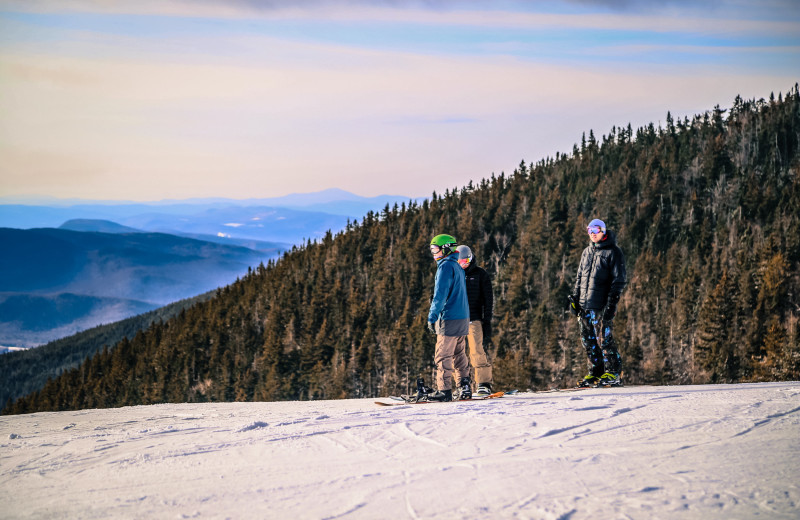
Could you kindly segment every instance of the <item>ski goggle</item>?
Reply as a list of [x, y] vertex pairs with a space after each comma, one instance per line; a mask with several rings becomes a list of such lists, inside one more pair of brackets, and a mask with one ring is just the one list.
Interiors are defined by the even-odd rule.
[[459, 259], [458, 262], [461, 267], [465, 269], [468, 267], [471, 262], [471, 258], [466, 258], [462, 259]]
[[587, 230], [589, 234], [599, 234], [603, 232], [602, 228], [599, 226], [594, 225], [596, 226], [588, 226]]
[[436, 254], [441, 252], [442, 250], [443, 249], [439, 246], [431, 244], [430, 246], [430, 250], [432, 254]]

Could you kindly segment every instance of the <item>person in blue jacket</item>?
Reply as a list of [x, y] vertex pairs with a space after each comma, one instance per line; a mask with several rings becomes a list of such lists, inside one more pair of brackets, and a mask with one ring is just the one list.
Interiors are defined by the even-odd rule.
[[437, 368], [436, 382], [438, 391], [427, 395], [428, 400], [447, 401], [453, 400], [452, 383], [454, 374], [459, 382], [457, 399], [471, 399], [470, 368], [466, 351], [466, 337], [469, 331], [469, 310], [464, 272], [458, 262], [457, 241], [452, 235], [441, 234], [434, 237], [430, 244], [430, 250], [437, 265], [434, 292], [428, 317], [428, 329], [437, 335], [434, 361]]

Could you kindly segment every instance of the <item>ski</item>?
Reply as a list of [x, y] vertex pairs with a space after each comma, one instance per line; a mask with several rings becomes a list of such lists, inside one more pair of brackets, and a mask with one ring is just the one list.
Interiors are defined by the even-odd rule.
[[553, 388], [536, 392], [537, 393], [548, 393], [569, 392], [589, 390], [597, 388], [593, 386], [587, 387], [579, 387], [557, 388]]
[[625, 388], [625, 385], [592, 385], [594, 386], [580, 387], [557, 388], [553, 388], [546, 390], [538, 391], [535, 393], [546, 393], [569, 392], [597, 389]]

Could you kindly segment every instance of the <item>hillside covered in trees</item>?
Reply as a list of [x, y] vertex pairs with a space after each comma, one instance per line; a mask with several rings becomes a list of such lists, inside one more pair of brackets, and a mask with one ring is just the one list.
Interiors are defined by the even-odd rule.
[[574, 318], [566, 310], [566, 296], [571, 290], [580, 254], [588, 243], [585, 228], [590, 218], [601, 218], [614, 230], [627, 259], [629, 283], [621, 301], [615, 327], [628, 384], [670, 384], [797, 379], [800, 375], [800, 343], [797, 323], [800, 312], [800, 97], [797, 85], [785, 96], [749, 102], [737, 97], [732, 107], [677, 121], [667, 114], [666, 127], [616, 128], [598, 138], [590, 131], [571, 152], [531, 164], [521, 163], [516, 171], [444, 193], [418, 204], [395, 206], [351, 224], [342, 233], [299, 247], [218, 292], [216, 296], [109, 348], [47, 383], [42, 389], [7, 406], [5, 413], [189, 401], [322, 399], [385, 395], [408, 391], [419, 374], [431, 378], [434, 340], [425, 327], [435, 270], [427, 245], [436, 233], [451, 233], [470, 247], [493, 278], [496, 302], [493, 352], [497, 388], [541, 388], [570, 385], [585, 374], [586, 362]]

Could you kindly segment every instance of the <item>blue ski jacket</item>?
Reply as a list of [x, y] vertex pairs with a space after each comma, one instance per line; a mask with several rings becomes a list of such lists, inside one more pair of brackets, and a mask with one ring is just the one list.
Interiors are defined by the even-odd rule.
[[437, 327], [437, 334], [448, 336], [466, 336], [469, 328], [469, 309], [464, 271], [457, 262], [458, 254], [452, 254], [437, 261], [437, 270], [435, 280], [434, 293], [428, 318], [428, 322], [433, 323], [440, 322]]

